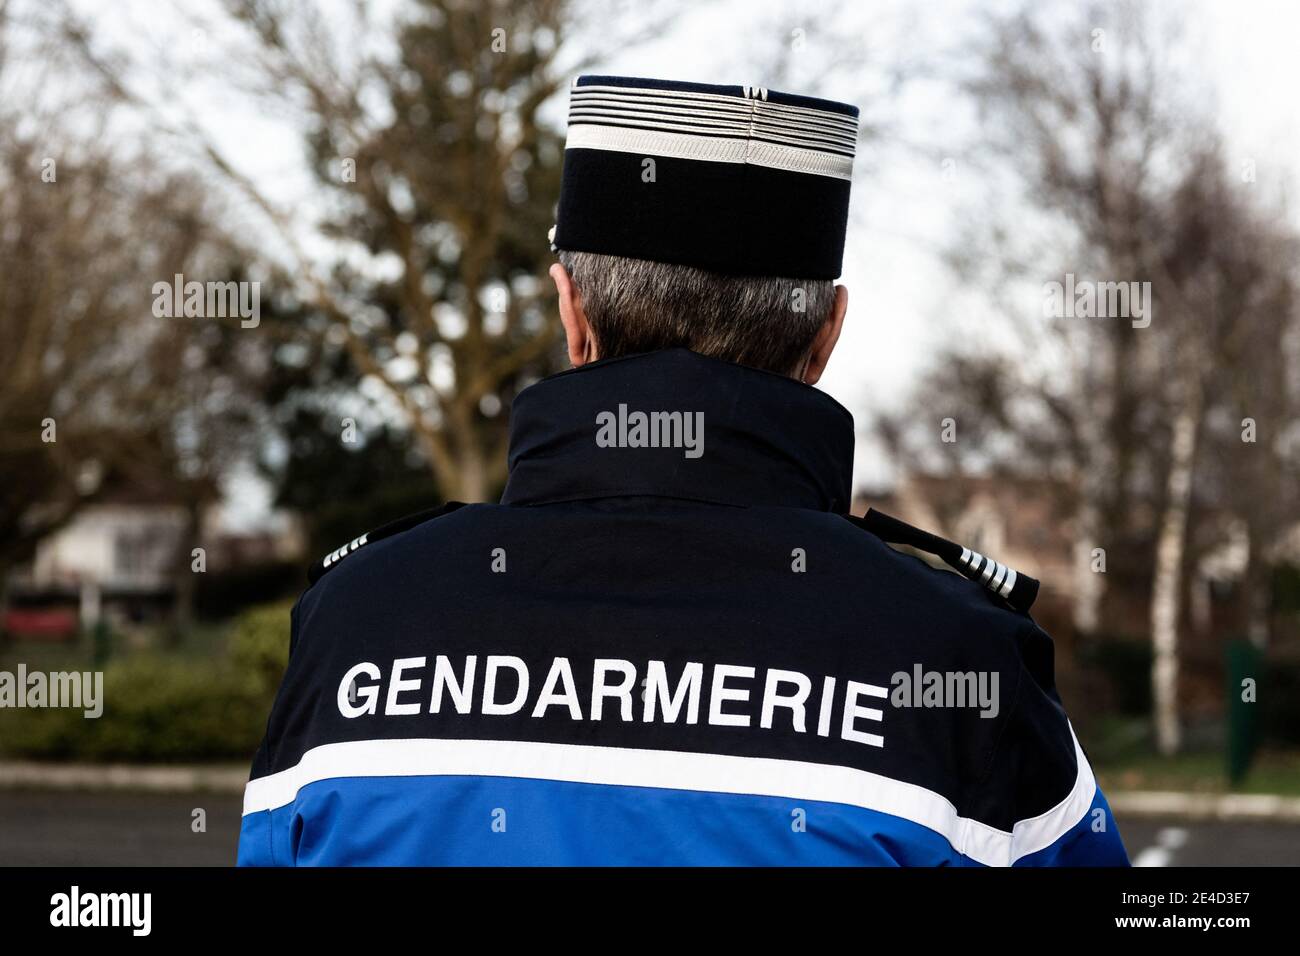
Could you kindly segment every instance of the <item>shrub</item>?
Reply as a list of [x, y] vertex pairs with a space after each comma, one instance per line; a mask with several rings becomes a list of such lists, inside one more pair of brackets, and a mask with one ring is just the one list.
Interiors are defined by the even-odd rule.
[[8, 755], [52, 759], [182, 762], [227, 759], [249, 760], [259, 743], [278, 683], [286, 662], [289, 631], [289, 605], [279, 604], [255, 608], [235, 619], [225, 655], [210, 659], [167, 656], [152, 651], [112, 660], [104, 671], [104, 704], [102, 716], [89, 720], [77, 709], [27, 709], [7, 711], [0, 737], [0, 750]]
[[1082, 667], [1102, 675], [1112, 692], [1118, 713], [1128, 716], [1144, 716], [1150, 714], [1152, 704], [1150, 678], [1153, 653], [1149, 640], [1123, 637], [1101, 637], [1082, 643], [1079, 648], [1079, 662]]
[[303, 590], [307, 583], [303, 561], [268, 561], [238, 566], [224, 571], [211, 571], [198, 576], [194, 598], [194, 610], [199, 617], [208, 620], [227, 620], [234, 614], [239, 614], [270, 602], [278, 602], [287, 596]]
[[241, 614], [235, 621], [230, 638], [230, 658], [237, 671], [262, 693], [273, 696], [287, 666], [290, 632], [290, 617], [291, 605], [286, 602], [255, 607]]
[[1259, 698], [1262, 738], [1272, 743], [1293, 746], [1300, 745], [1300, 659], [1294, 655], [1266, 661], [1259, 684]]

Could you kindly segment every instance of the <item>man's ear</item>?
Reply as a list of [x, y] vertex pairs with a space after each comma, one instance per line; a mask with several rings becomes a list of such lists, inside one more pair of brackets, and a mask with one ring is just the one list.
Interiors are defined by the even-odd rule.
[[803, 379], [806, 384], [815, 384], [820, 378], [838, 341], [846, 314], [848, 303], [848, 294], [845, 286], [838, 284], [835, 288], [835, 300], [830, 315], [815, 337]]
[[550, 267], [549, 274], [555, 283], [558, 296], [561, 321], [565, 332], [568, 355], [573, 366], [578, 367], [596, 359], [595, 342], [578, 293], [564, 267], [558, 262]]

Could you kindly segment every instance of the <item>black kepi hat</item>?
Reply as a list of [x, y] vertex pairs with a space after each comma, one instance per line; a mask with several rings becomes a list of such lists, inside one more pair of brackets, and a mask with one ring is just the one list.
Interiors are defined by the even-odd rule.
[[560, 201], [552, 241], [555, 248], [688, 265], [725, 274], [833, 280], [840, 275], [848, 209], [851, 173], [858, 131], [858, 109], [851, 105], [759, 88], [607, 76], [581, 76], [572, 86]]

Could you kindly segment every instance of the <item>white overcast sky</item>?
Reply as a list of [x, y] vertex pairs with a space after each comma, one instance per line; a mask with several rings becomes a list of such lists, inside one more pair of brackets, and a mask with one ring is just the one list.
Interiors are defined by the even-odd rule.
[[[818, 45], [815, 30], [828, 4], [774, 0], [724, 0], [711, 4], [689, 4], [664, 20], [662, 36], [633, 50], [612, 51], [601, 72], [715, 82], [778, 86], [761, 72], [766, 44], [785, 42], [793, 30], [804, 28], [810, 38], [793, 64], [792, 76], [820, 76], [828, 58], [836, 58], [828, 80], [791, 91], [856, 101], [868, 116], [878, 110], [894, 124], [889, 141], [860, 154], [843, 280], [850, 290], [850, 320], [821, 387], [853, 411], [860, 425], [856, 480], [875, 485], [892, 476], [866, 434], [872, 411], [890, 407], [907, 390], [937, 345], [958, 335], [981, 334], [970, 318], [981, 307], [955, 285], [939, 256], [969, 199], [978, 198], [979, 183], [959, 178], [957, 189], [942, 179], [936, 156], [953, 155], [960, 171], [961, 151], [979, 131], [941, 76], [906, 87], [901, 97], [885, 102], [872, 69], [854, 69], [853, 56]], [[1300, 171], [1300, 113], [1294, 102], [1300, 86], [1300, 3], [1295, 0], [1158, 0], [1184, 24], [1187, 42], [1233, 156], [1256, 161], [1260, 186], [1293, 196]], [[894, 0], [851, 0], [839, 5], [834, 27], [841, 40], [866, 63], [913, 61], [958, 65], [980, 11], [1002, 0], [929, 0], [923, 3]], [[310, 201], [310, 182], [301, 165], [300, 141], [280, 118], [260, 115], [238, 97], [224, 95], [219, 73], [203, 98], [206, 123], [219, 131], [229, 158], [287, 204]], [[74, 0], [119, 42], [141, 52], [174, 49], [189, 41], [187, 15], [210, 8], [211, 0], [120, 0], [114, 3]], [[258, 496], [255, 488], [241, 483], [234, 493], [249, 503]], [[557, 122], [563, 121], [564, 103], [551, 103]], [[592, 35], [598, 44], [603, 25], [592, 23]]]

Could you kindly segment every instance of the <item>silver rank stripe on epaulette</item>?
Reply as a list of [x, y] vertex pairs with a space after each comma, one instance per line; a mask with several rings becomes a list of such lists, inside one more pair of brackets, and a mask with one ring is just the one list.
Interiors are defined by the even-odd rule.
[[369, 532], [368, 532], [336, 550], [325, 557], [322, 562], [322, 566], [328, 568], [343, 557], [367, 543]]
[[971, 570], [973, 580], [977, 576], [980, 583], [1004, 598], [1009, 598], [1017, 577], [1016, 570], [963, 547], [960, 562]]

